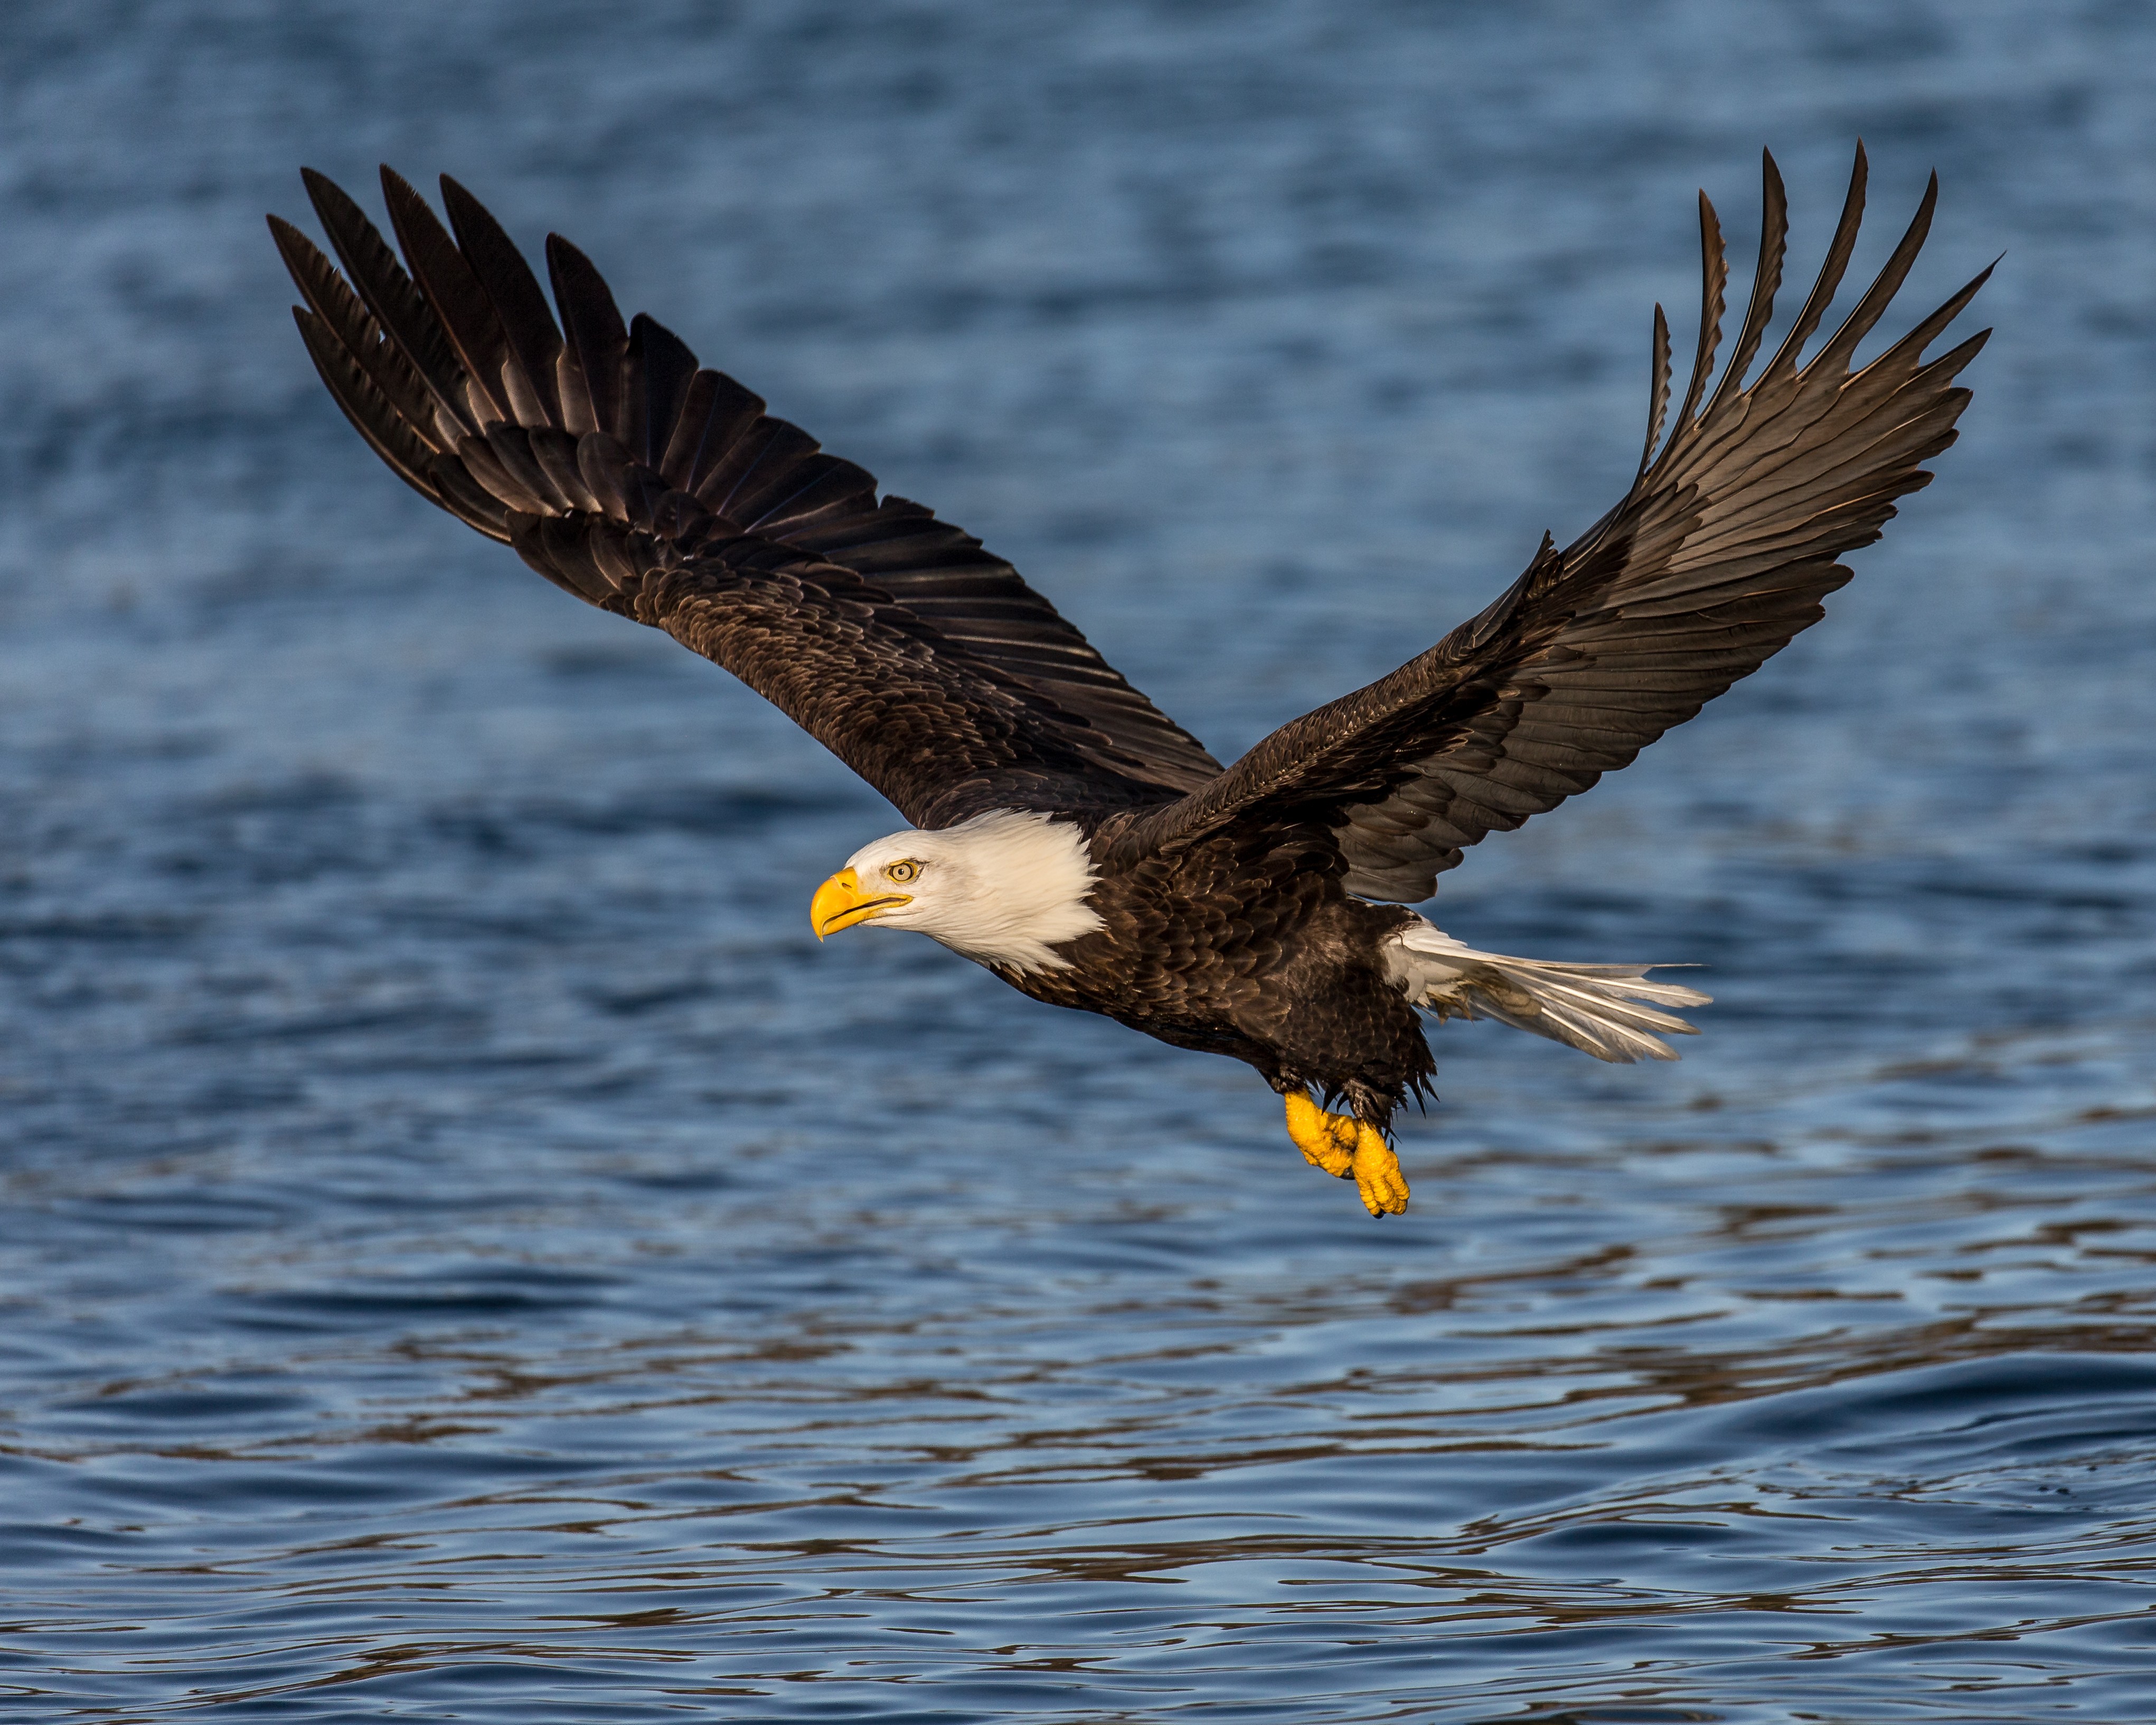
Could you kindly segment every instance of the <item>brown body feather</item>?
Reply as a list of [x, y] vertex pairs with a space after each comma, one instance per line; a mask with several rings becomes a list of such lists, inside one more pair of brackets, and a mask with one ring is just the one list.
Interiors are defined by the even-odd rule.
[[1876, 538], [1897, 497], [1928, 481], [1918, 464], [1947, 447], [1968, 393], [1953, 384], [1983, 335], [1928, 362], [1922, 352], [1982, 285], [1981, 275], [1860, 372], [1851, 359], [1906, 275], [1928, 228], [1935, 184], [1890, 260], [1838, 331], [1799, 366], [1848, 264], [1863, 207], [1863, 152], [1823, 270], [1780, 349], [1748, 386], [1782, 275], [1785, 202], [1768, 157], [1759, 265], [1729, 367], [1714, 381], [1726, 272], [1717, 218], [1702, 194], [1703, 309], [1695, 365], [1666, 442], [1670, 341], [1659, 306], [1646, 454], [1626, 498], [1563, 552], [1549, 542], [1491, 607], [1389, 676], [1285, 726], [1226, 770], [1110, 666], [1006, 562], [819, 445], [644, 316], [625, 324], [596, 270], [557, 236], [546, 248], [555, 307], [491, 215], [445, 178], [446, 228], [409, 185], [385, 168], [382, 182], [403, 264], [342, 191], [311, 172], [305, 183], [346, 275], [290, 224], [271, 218], [276, 242], [306, 304], [295, 314], [323, 381], [366, 440], [408, 484], [583, 599], [670, 633], [772, 700], [925, 829], [1002, 808], [1050, 812], [1079, 823], [1092, 844], [1101, 928], [1065, 948], [1067, 968], [1004, 974], [1035, 999], [1103, 1013], [1167, 1042], [1246, 1060], [1281, 1091], [1313, 1083], [1380, 1126], [1434, 1069], [1413, 1010], [1386, 970], [1383, 944], [1410, 916], [1372, 900], [1419, 901], [1466, 847], [1589, 787], [1817, 620], [1823, 597], [1851, 578], [1837, 557]]

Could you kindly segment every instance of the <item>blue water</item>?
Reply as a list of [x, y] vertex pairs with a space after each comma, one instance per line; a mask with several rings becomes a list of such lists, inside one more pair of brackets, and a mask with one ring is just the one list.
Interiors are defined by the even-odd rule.
[[[0, 21], [0, 1697], [36, 1720], [1659, 1721], [2139, 1720], [2156, 1711], [2156, 14], [2062, 4], [643, 5], [15, 2]], [[1614, 1070], [1489, 1024], [1438, 1031], [1442, 1106], [1403, 1132], [1414, 1208], [1382, 1226], [1301, 1162], [1246, 1071], [1029, 1004], [923, 940], [808, 934], [812, 887], [896, 817], [788, 723], [665, 639], [580, 607], [397, 485], [336, 417], [293, 335], [262, 212], [303, 215], [302, 161], [364, 190], [377, 159], [465, 181], [530, 244], [559, 227], [618, 286], [839, 449], [1011, 555], [1145, 688], [1223, 755], [1421, 648], [1616, 497], [1640, 436], [1650, 303], [1692, 316], [1692, 189], [1707, 185], [1748, 257], [1763, 143], [1789, 177], [1799, 269], [1819, 255], [1857, 134], [1873, 152], [1875, 264], [1936, 165], [1943, 197], [1912, 312], [2004, 251], [1965, 434], [1814, 634], [1592, 795], [1470, 855], [1435, 914], [1476, 945], [1572, 958], [1699, 960], [1717, 1001], [1681, 1066]]]

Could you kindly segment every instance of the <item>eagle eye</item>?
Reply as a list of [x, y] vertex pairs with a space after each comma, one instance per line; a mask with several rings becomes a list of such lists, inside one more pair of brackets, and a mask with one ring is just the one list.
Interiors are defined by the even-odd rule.
[[921, 865], [916, 860], [906, 860], [891, 864], [884, 870], [886, 879], [896, 884], [906, 884], [915, 880], [921, 871]]

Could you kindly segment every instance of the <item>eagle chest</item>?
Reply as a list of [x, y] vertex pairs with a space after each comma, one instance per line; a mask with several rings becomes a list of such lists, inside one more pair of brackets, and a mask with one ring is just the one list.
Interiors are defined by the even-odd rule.
[[1066, 948], [1069, 968], [1009, 978], [1036, 999], [1101, 1011], [1168, 1040], [1254, 1044], [1244, 1055], [1265, 1066], [1350, 1067], [1403, 1034], [1422, 1045], [1413, 1009], [1386, 978], [1378, 944], [1401, 914], [1349, 900], [1327, 872], [1241, 867], [1235, 859], [1199, 854], [1172, 868], [1154, 865], [1102, 875], [1090, 900], [1103, 926]]

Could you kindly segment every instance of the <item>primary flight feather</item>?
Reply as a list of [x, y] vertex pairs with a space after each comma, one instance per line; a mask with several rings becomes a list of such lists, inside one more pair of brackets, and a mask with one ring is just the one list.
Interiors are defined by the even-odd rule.
[[1838, 557], [1871, 542], [1945, 447], [1969, 394], [1953, 382], [1989, 331], [1928, 360], [1924, 352], [1984, 284], [1986, 270], [1859, 370], [1853, 353], [1886, 312], [1927, 235], [1937, 180], [1877, 279], [1807, 360], [1854, 249], [1866, 182], [1863, 151], [1819, 278], [1773, 356], [1749, 382], [1780, 285], [1786, 223], [1782, 183], [1768, 156], [1758, 268], [1728, 364], [1716, 378], [1726, 270], [1715, 212], [1702, 193], [1703, 308], [1695, 364], [1667, 439], [1671, 347], [1659, 306], [1647, 443], [1631, 490], [1564, 550], [1548, 537], [1522, 576], [1486, 610], [1390, 675], [1283, 726], [1226, 769], [1109, 665], [1008, 562], [816, 443], [646, 316], [625, 323], [596, 269], [558, 235], [545, 249], [553, 304], [496, 221], [455, 181], [441, 182], [449, 225], [387, 167], [382, 182], [402, 262], [350, 197], [311, 171], [305, 184], [343, 270], [289, 223], [270, 223], [302, 299], [298, 326], [325, 383], [364, 439], [406, 482], [583, 600], [669, 633], [764, 695], [886, 795], [915, 826], [860, 849], [813, 897], [818, 937], [866, 922], [922, 931], [1039, 1000], [1099, 1012], [1173, 1045], [1244, 1059], [1284, 1098], [1289, 1134], [1311, 1163], [1354, 1182], [1373, 1215], [1404, 1210], [1409, 1193], [1388, 1140], [1393, 1113], [1435, 1070], [1416, 1014], [1496, 1019], [1614, 1060], [1675, 1057], [1658, 1034], [1692, 1029], [1665, 1009], [1704, 1003], [1697, 991], [1646, 979], [1647, 965], [1558, 963], [1474, 952], [1410, 911], [1469, 846], [1586, 789], [1817, 621], [1824, 597], [1851, 578]]

